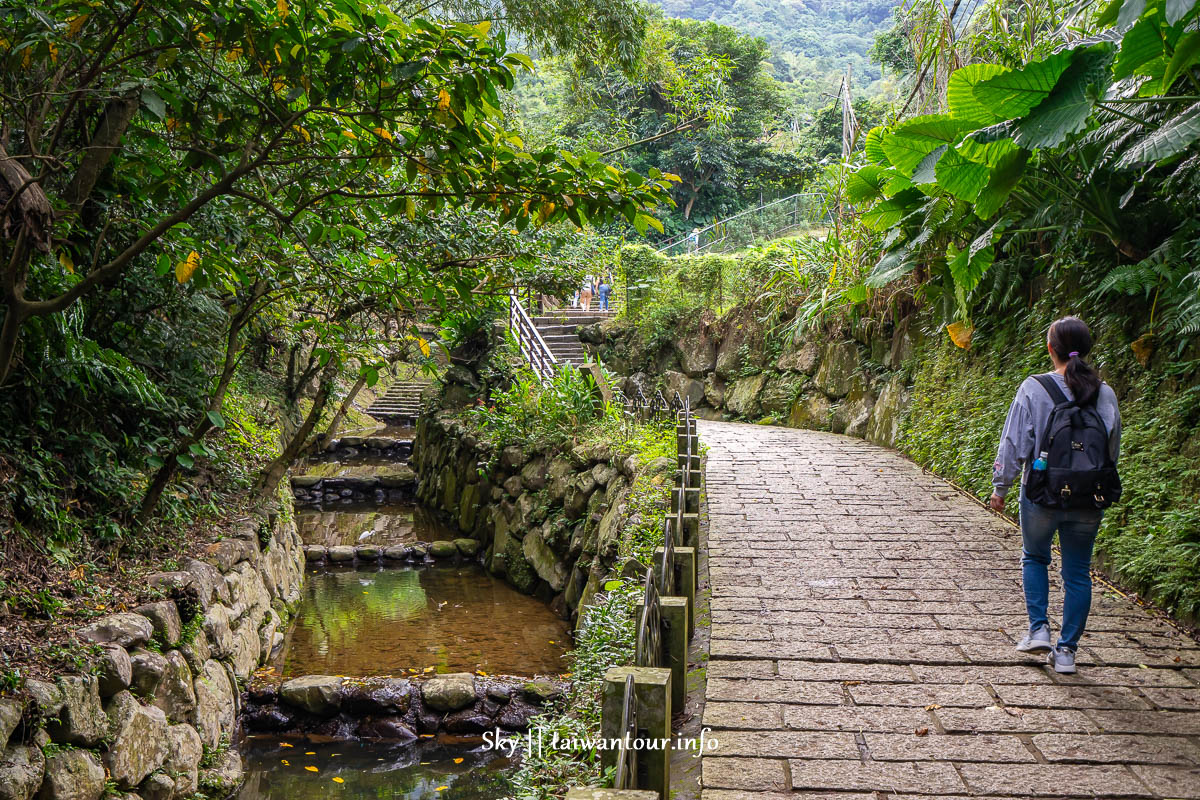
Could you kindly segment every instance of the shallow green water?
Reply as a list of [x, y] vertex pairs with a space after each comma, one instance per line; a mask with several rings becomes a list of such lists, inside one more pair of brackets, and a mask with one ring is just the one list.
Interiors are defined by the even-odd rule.
[[[284, 747], [281, 740], [255, 737], [247, 740], [241, 748], [246, 761], [247, 779], [235, 800], [324, 800], [329, 797], [350, 800], [492, 800], [506, 796], [503, 773], [510, 763], [496, 752], [443, 740], [430, 740], [402, 746], [388, 746], [345, 742], [312, 744], [293, 739], [293, 747]], [[305, 767], [316, 767], [316, 773]]]
[[410, 670], [422, 671], [431, 666], [438, 672], [482, 672], [526, 676], [559, 674], [566, 669], [561, 657], [569, 646], [568, 626], [543, 603], [516, 590], [474, 563], [423, 567], [325, 571], [308, 574], [301, 603], [276, 665], [285, 677], [313, 674], [360, 676], [399, 675]]

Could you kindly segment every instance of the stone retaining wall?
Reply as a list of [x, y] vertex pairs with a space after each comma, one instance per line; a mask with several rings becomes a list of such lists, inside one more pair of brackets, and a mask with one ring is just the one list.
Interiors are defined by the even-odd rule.
[[635, 457], [617, 458], [606, 444], [549, 450], [511, 446], [496, 455], [478, 442], [451, 414], [425, 415], [419, 421], [412, 464], [420, 478], [418, 500], [445, 516], [459, 531], [481, 543], [484, 567], [525, 593], [539, 596], [564, 618], [573, 619], [611, 573], [620, 568], [618, 546], [631, 484], [638, 470], [672, 472], [676, 466], [668, 459], [659, 459], [639, 468]]
[[703, 318], [687, 320], [673, 338], [654, 352], [643, 351], [635, 328], [623, 321], [590, 328], [583, 332], [589, 352], [626, 376], [622, 389], [641, 389], [649, 395], [660, 386], [668, 397], [675, 393], [690, 399], [698, 417], [757, 420], [768, 418], [778, 425], [843, 433], [894, 448], [910, 394], [905, 367], [922, 335], [913, 317], [883, 330], [863, 328], [841, 338], [794, 336], [774, 353], [753, 311], [739, 308], [719, 321]]
[[98, 800], [102, 795], [130, 800], [183, 800], [202, 790], [221, 797], [241, 781], [241, 756], [227, 748], [237, 728], [240, 688], [282, 641], [284, 625], [299, 599], [305, 559], [293, 519], [255, 515], [236, 523], [230, 538], [211, 544], [203, 558], [187, 560], [179, 571], [151, 574], [147, 582], [162, 598], [132, 610], [100, 618], [76, 631], [78, 639], [97, 648], [96, 670], [85, 675], [60, 675], [53, 683], [30, 679], [19, 696], [0, 698], [0, 800]]

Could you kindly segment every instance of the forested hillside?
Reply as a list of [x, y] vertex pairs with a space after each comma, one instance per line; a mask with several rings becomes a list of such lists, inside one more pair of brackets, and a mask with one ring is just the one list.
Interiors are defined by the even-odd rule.
[[852, 64], [857, 86], [868, 95], [880, 92], [881, 69], [868, 56], [875, 34], [889, 26], [894, 0], [653, 0], [668, 16], [713, 21], [765, 39], [771, 49], [770, 62], [778, 79], [792, 85], [797, 99], [806, 107], [816, 106], [821, 93], [836, 91], [837, 77], [848, 64]]

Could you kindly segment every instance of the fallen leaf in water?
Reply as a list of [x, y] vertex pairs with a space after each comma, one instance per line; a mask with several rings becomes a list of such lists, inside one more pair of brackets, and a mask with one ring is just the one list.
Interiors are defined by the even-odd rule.
[[434, 734], [422, 734], [421, 733], [420, 738], [434, 738]]
[[344, 783], [344, 779], [340, 777], [333, 777], [332, 780], [333, 782], [341, 784]]
[[942, 708], [940, 704], [933, 703], [935, 704], [930, 704], [925, 706], [925, 711], [930, 711]]
[[458, 757], [453, 759], [454, 764], [459, 764], [463, 762], [465, 760], [461, 757]]
[[442, 786], [436, 787], [435, 791], [441, 792], [449, 788], [446, 784]]
[[291, 748], [295, 746], [289, 743], [284, 742], [280, 744], [280, 746], [286, 748]]
[[319, 771], [318, 767], [312, 766], [305, 766], [304, 769], [311, 772], [315, 773]]
[[923, 728], [919, 728], [914, 731], [914, 735], [921, 737], [928, 735], [929, 729], [924, 727]]
[[548, 640], [549, 644], [555, 644], [555, 641], [553, 640]]
[[286, 766], [290, 766], [290, 765], [289, 761], [285, 759], [281, 759], [281, 763]]
[[304, 754], [306, 755], [316, 755], [315, 751], [309, 751]]

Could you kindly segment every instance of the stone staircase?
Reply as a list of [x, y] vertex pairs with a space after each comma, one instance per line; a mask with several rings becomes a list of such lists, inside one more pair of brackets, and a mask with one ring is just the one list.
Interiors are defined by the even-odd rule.
[[582, 327], [610, 319], [616, 314], [612, 311], [587, 311], [579, 309], [563, 308], [543, 313], [532, 320], [539, 333], [558, 362], [577, 366], [587, 362], [587, 355], [577, 331]]
[[367, 410], [367, 415], [384, 422], [394, 424], [414, 424], [420, 412], [422, 394], [430, 385], [429, 381], [408, 378], [398, 380], [389, 387], [386, 393], [377, 399]]

